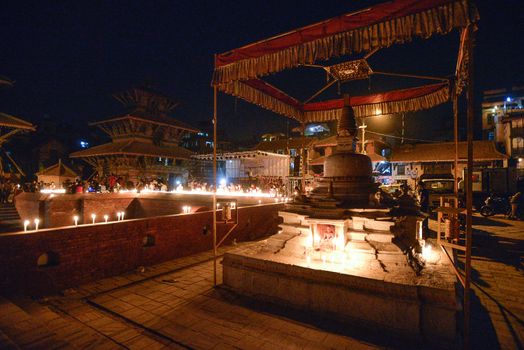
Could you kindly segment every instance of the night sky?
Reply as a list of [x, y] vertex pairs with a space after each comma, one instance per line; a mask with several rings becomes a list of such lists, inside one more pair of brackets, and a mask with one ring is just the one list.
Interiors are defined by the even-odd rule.
[[[0, 110], [22, 117], [38, 125], [45, 113], [58, 121], [67, 121], [80, 129], [87, 128], [87, 122], [102, 119], [123, 111], [118, 102], [111, 97], [112, 93], [147, 81], [154, 82], [158, 89], [182, 102], [174, 116], [193, 125], [212, 118], [212, 92], [210, 85], [214, 55], [277, 34], [374, 4], [381, 1], [346, 1], [334, 0], [312, 1], [237, 1], [122, 1], [88, 2], [14, 1], [4, 2], [0, 11], [0, 74], [17, 81], [14, 88], [0, 91]], [[477, 39], [475, 88], [478, 104], [482, 90], [524, 85], [524, 1], [477, 1], [481, 17]], [[382, 50], [373, 56], [369, 64], [377, 70], [447, 76], [453, 73], [459, 36], [456, 32], [451, 35]], [[233, 140], [250, 140], [264, 132], [286, 130], [288, 119], [221, 94], [219, 101], [219, 127]], [[408, 115], [406, 137], [429, 138], [445, 138], [451, 116], [449, 106], [442, 106], [428, 113]], [[297, 97], [304, 98], [321, 88], [324, 75], [312, 70], [300, 71], [277, 74], [269, 79]], [[413, 81], [374, 78], [351, 86], [355, 93], [384, 91], [393, 88], [413, 85]], [[369, 129], [398, 135], [398, 118], [386, 118]], [[332, 90], [326, 97], [334, 95]]]

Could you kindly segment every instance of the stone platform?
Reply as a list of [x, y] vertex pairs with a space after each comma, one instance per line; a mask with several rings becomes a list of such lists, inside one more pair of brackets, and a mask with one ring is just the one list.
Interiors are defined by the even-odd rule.
[[223, 275], [224, 285], [243, 295], [328, 316], [375, 330], [385, 331], [403, 337], [442, 344], [451, 344], [456, 338], [456, 314], [459, 308], [455, 293], [456, 279], [439, 250], [435, 249], [422, 272], [418, 276], [409, 265], [405, 256], [392, 241], [393, 235], [386, 230], [388, 223], [363, 217], [344, 220], [335, 224], [347, 227], [348, 240], [343, 250], [326, 251], [321, 249], [307, 249], [311, 244], [310, 220], [307, 216], [286, 212], [279, 212], [284, 219], [281, 232], [258, 244], [242, 250], [225, 254], [223, 262]]

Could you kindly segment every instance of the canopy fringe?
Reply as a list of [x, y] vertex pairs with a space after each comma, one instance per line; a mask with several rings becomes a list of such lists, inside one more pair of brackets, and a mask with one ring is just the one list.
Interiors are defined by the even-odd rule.
[[[285, 103], [276, 98], [246, 84], [242, 82], [237, 81], [224, 85], [220, 85], [220, 90], [228, 94], [242, 99], [266, 109], [285, 116], [295, 119], [300, 122], [320, 122], [336, 120], [340, 117], [341, 108], [335, 108], [324, 110], [304, 110], [304, 105], [298, 108]], [[412, 112], [431, 108], [450, 100], [450, 93], [448, 84], [440, 84], [441, 87], [424, 95], [393, 101], [388, 101], [366, 104], [352, 104], [355, 114], [358, 118], [406, 112]]]
[[366, 26], [303, 43], [256, 57], [251, 57], [220, 66], [216, 61], [213, 77], [213, 84], [224, 84], [234, 81], [251, 79], [274, 73], [304, 64], [312, 64], [320, 60], [326, 60], [334, 57], [370, 51], [377, 49], [388, 47], [394, 44], [402, 44], [410, 42], [417, 37], [426, 39], [435, 34], [446, 34], [456, 28], [463, 28], [479, 19], [477, 9], [468, 0], [450, 1], [450, 2], [424, 11]]

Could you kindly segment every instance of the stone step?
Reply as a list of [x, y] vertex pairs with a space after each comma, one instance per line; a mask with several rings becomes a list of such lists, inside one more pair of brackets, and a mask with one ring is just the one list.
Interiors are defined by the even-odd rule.
[[27, 349], [67, 348], [70, 344], [59, 339], [55, 333], [46, 328], [44, 323], [34, 318], [18, 306], [9, 300], [0, 297], [0, 329], [12, 343], [16, 344], [17, 347]]
[[0, 330], [0, 349], [9, 350], [16, 350], [20, 349], [7, 335]]
[[[17, 311], [21, 317], [28, 326], [27, 332], [21, 336], [19, 335], [10, 336], [13, 342], [22, 348], [47, 349], [96, 349], [100, 348], [115, 349], [126, 348], [118, 342], [116, 342], [88, 325], [58, 310], [53, 309], [51, 306], [44, 305], [25, 297], [13, 297], [7, 302], [11, 304], [10, 308]], [[8, 319], [12, 319], [11, 315]]]

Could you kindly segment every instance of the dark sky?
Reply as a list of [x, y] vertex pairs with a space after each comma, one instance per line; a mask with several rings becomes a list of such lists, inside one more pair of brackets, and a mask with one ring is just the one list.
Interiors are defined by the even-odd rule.
[[[380, 1], [348, 1], [334, 0], [312, 1], [267, 0], [261, 1], [172, 1], [9, 1], [2, 4], [0, 11], [0, 73], [16, 81], [14, 88], [0, 92], [0, 110], [20, 116], [37, 124], [46, 113], [58, 121], [70, 121], [80, 128], [87, 127], [87, 121], [99, 120], [121, 111], [120, 104], [111, 98], [111, 93], [148, 81], [154, 81], [159, 89], [181, 101], [176, 117], [192, 124], [211, 118], [212, 104], [211, 78], [213, 55], [277, 34], [374, 4]], [[477, 1], [481, 17], [476, 50], [476, 82], [477, 97], [483, 89], [524, 85], [524, 0], [496, 1]], [[426, 42], [418, 42], [380, 51], [369, 61], [375, 69], [436, 75], [448, 75], [453, 72], [458, 38], [457, 33]], [[235, 141], [286, 127], [287, 119], [221, 94], [219, 102], [220, 126]], [[322, 77], [310, 71], [299, 75], [292, 72], [271, 78], [299, 97], [310, 95], [322, 86]], [[421, 125], [435, 124], [435, 114], [441, 117], [433, 129], [444, 130], [449, 127], [449, 107], [441, 107], [435, 111], [411, 116], [406, 136], [421, 137]], [[412, 82], [372, 78], [369, 85], [367, 81], [355, 84], [355, 91], [377, 92]], [[375, 129], [386, 132], [394, 132], [395, 120]]]

